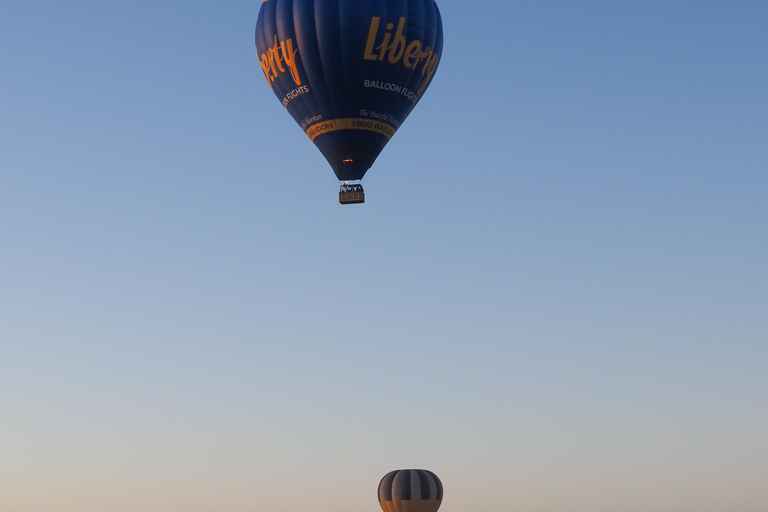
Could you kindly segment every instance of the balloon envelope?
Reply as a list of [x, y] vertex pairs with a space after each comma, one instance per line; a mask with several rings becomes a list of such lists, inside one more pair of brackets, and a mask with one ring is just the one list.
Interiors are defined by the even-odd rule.
[[436, 512], [440, 506], [443, 496], [443, 489], [442, 484], [437, 476], [428, 470], [410, 469], [392, 471], [384, 476], [379, 484], [378, 491], [379, 504], [384, 512]]
[[435, 0], [263, 0], [256, 28], [256, 48], [261, 68], [274, 93], [301, 128], [325, 156], [340, 181], [361, 179], [384, 147], [416, 105], [431, 82], [441, 58], [443, 42], [441, 18]]

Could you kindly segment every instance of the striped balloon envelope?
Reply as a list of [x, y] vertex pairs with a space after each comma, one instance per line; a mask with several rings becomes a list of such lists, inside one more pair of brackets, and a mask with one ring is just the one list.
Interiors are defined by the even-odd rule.
[[443, 496], [443, 490], [442, 483], [436, 475], [428, 470], [416, 469], [394, 470], [383, 477], [379, 484], [378, 491], [379, 504], [384, 512], [436, 512], [440, 506]]
[[441, 58], [443, 41], [441, 17], [435, 0], [263, 0], [256, 27], [256, 50], [260, 66], [273, 93], [299, 126], [322, 153], [341, 182], [361, 180], [376, 158], [417, 104], [432, 81]]

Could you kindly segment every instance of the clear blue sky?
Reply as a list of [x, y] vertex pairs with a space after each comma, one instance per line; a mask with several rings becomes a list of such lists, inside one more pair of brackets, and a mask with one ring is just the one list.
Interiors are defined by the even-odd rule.
[[366, 177], [367, 204], [342, 208], [337, 201], [337, 182], [323, 158], [272, 95], [257, 62], [252, 39], [260, 2], [4, 0], [0, 5], [0, 509], [15, 512], [378, 511], [374, 490], [380, 477], [393, 468], [426, 467], [440, 475], [446, 488], [442, 512], [649, 512], [754, 512], [768, 509], [768, 18], [765, 1], [440, 1], [446, 37], [443, 60], [430, 89]]

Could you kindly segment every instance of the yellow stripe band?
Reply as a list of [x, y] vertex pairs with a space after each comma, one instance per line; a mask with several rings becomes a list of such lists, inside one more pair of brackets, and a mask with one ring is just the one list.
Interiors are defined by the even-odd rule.
[[318, 136], [323, 134], [341, 130], [359, 130], [372, 131], [383, 135], [389, 139], [394, 135], [396, 128], [389, 124], [383, 122], [360, 118], [346, 118], [344, 119], [339, 119], [324, 121], [311, 125], [306, 131], [307, 135], [312, 141]]

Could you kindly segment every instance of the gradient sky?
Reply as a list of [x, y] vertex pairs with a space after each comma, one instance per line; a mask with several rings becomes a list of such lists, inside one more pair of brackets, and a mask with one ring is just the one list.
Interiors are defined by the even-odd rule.
[[366, 205], [339, 206], [336, 179], [325, 161], [271, 93], [254, 54], [253, 34], [260, 2], [3, 0], [0, 4], [0, 510], [18, 512], [265, 512], [375, 512], [377, 481], [392, 468], [424, 467], [440, 475], [446, 489], [442, 512], [755, 512], [768, 510], [768, 122], [768, 3], [761, 1], [440, 1], [445, 31], [444, 57], [432, 86], [366, 177]]

